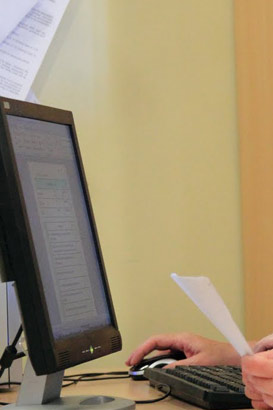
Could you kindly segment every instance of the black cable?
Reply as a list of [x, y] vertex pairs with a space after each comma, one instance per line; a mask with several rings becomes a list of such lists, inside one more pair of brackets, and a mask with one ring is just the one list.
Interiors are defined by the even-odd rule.
[[91, 381], [108, 380], [113, 380], [129, 378], [131, 377], [128, 375], [127, 376], [111, 377], [98, 377], [94, 378], [82, 377], [79, 378], [79, 381]]
[[170, 397], [171, 392], [171, 388], [169, 385], [165, 384], [157, 384], [159, 385], [155, 386], [157, 390], [161, 391], [165, 391], [163, 389], [167, 388], [167, 392], [162, 396], [158, 398], [149, 400], [135, 400], [135, 403], [138, 404], [146, 404], [153, 403], [166, 399], [169, 395]]
[[14, 339], [11, 345], [11, 346], [15, 347], [17, 344], [23, 331], [22, 325], [21, 324]]
[[[117, 379], [130, 378], [130, 376], [129, 375], [122, 377], [106, 377], [100, 378], [98, 377], [86, 379], [85, 376], [89, 377], [90, 375], [94, 375], [98, 376], [101, 375], [124, 374], [128, 372], [111, 372], [107, 373], [93, 373], [81, 374], [73, 375], [73, 377], [77, 376], [79, 378], [75, 379], [70, 379], [70, 376], [66, 376], [63, 381], [71, 381], [71, 383], [68, 383], [62, 386], [63, 388], [76, 384], [81, 381], [85, 381], [106, 380]], [[155, 388], [161, 392], [163, 392], [167, 387], [167, 390], [164, 395], [158, 398], [149, 400], [134, 400], [136, 404], [148, 404], [153, 403], [164, 400], [166, 398], [171, 394], [171, 387], [165, 384], [158, 384]], [[4, 383], [0, 383], [0, 386], [9, 385], [19, 385], [22, 383], [16, 382], [6, 382]], [[1, 407], [2, 406], [10, 404], [11, 403], [0, 402]]]
[[6, 369], [10, 368], [10, 367], [14, 360], [18, 359], [25, 356], [24, 352], [17, 353], [16, 345], [23, 331], [22, 325], [20, 325], [20, 326], [12, 343], [12, 344], [6, 347], [0, 359], [0, 379]]
[[75, 374], [67, 376], [64, 376], [64, 380], [68, 378], [81, 377], [97, 377], [106, 375], [117, 376], [126, 376], [130, 377], [127, 371], [113, 371], [111, 372], [105, 372], [87, 373]]
[[[13, 385], [18, 386], [16, 385], [21, 385], [21, 383], [19, 382], [2, 382], [4, 383], [0, 383], [0, 388], [4, 386], [8, 386], [9, 388]], [[9, 404], [13, 404], [15, 403], [1, 402], [0, 401], [0, 406], [11, 405]], [[0, 389], [0, 395], [2, 391]], [[4, 392], [4, 389], [3, 390]]]
[[13, 385], [21, 385], [21, 382], [2, 382], [4, 383], [0, 383], [0, 387], [3, 386], [9, 386], [9, 387]]
[[[109, 372], [91, 373], [76, 374], [68, 376], [64, 376], [64, 381], [67, 382], [72, 382], [67, 384], [63, 385], [63, 387], [67, 387], [71, 385], [76, 384], [81, 381], [95, 381], [104, 380], [121, 379], [130, 378], [128, 372], [124, 371], [117, 371], [113, 372]], [[101, 377], [104, 376], [106, 377]]]
[[[114, 372], [89, 373], [76, 374], [69, 376], [64, 376], [64, 381], [69, 383], [63, 385], [62, 388], [63, 388], [79, 383], [77, 382], [86, 381], [113, 380], [129, 378], [132, 377], [125, 371], [118, 371]], [[149, 400], [135, 400], [135, 404], [146, 404], [153, 403], [164, 400], [166, 398], [171, 394], [171, 389], [169, 385], [163, 384], [158, 384], [155, 388], [161, 392], [164, 392], [164, 389], [168, 389], [167, 390], [164, 395], [158, 398]], [[16, 382], [7, 382], [3, 383], [0, 383], [0, 386], [20, 385], [22, 383]], [[2, 406], [10, 404], [11, 403], [0, 402], [1, 407]], [[106, 377], [100, 377], [104, 375]]]
[[[8, 386], [9, 388], [13, 385], [21, 385], [21, 383], [19, 382], [2, 382], [4, 383], [0, 383], [0, 389], [3, 386]], [[13, 404], [15, 403], [1, 402], [0, 401], [0, 406], [4, 406], [6, 405]], [[0, 393], [1, 395], [1, 390]]]
[[72, 381], [71, 383], [63, 384], [62, 387], [63, 388], [76, 384], [77, 384], [78, 381]]
[[[130, 378], [128, 372], [120, 371], [122, 372], [114, 372], [92, 373], [75, 374], [73, 375], [64, 377], [64, 381], [71, 382], [61, 387], [67, 387], [71, 385], [76, 384], [79, 382], [91, 381], [108, 380], [114, 380], [121, 379]], [[168, 397], [171, 393], [171, 389], [169, 385], [163, 384], [157, 384], [156, 389], [166, 394], [158, 398], [149, 400], [135, 400], [135, 404], [145, 404], [154, 403], [163, 400]], [[165, 393], [164, 390], [168, 390]]]

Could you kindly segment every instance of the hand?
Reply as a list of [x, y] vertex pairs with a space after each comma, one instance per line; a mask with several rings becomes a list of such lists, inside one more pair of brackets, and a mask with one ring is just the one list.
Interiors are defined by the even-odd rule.
[[246, 386], [245, 393], [252, 401], [252, 406], [256, 409], [273, 409], [273, 350], [268, 350], [268, 351], [257, 353], [250, 356], [246, 356], [242, 358], [242, 363], [243, 381]]
[[190, 333], [180, 333], [176, 334], [164, 334], [151, 337], [135, 350], [126, 361], [126, 365], [131, 366], [135, 365], [141, 361], [146, 355], [155, 350], [160, 350], [162, 354], [167, 352], [176, 351], [183, 351], [187, 358], [183, 360], [175, 362], [165, 367], [173, 367], [177, 365], [240, 365], [240, 357], [238, 354], [230, 344], [215, 341]]

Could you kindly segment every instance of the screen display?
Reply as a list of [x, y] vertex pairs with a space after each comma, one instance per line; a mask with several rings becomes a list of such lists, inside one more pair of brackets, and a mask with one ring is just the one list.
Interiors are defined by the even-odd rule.
[[111, 320], [102, 278], [100, 261], [94, 235], [91, 228], [84, 195], [72, 141], [70, 127], [65, 125], [9, 115], [7, 118], [27, 211], [30, 222], [36, 257], [40, 272], [42, 285], [54, 338], [59, 339], [102, 327], [111, 324]]

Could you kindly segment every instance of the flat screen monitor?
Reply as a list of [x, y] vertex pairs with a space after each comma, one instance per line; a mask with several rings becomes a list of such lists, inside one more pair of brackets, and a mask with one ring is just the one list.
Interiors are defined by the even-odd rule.
[[43, 375], [57, 372], [75, 365], [121, 350], [121, 338], [114, 311], [97, 231], [89, 195], [74, 124], [71, 112], [4, 98], [0, 99], [0, 238], [7, 279], [15, 281], [29, 356], [36, 375]]

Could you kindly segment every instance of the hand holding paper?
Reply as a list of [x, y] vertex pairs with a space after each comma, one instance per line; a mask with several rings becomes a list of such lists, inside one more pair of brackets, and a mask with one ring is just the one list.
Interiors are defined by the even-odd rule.
[[179, 276], [175, 273], [171, 273], [171, 277], [179, 286], [192, 300], [198, 307], [216, 327], [227, 339], [241, 356], [248, 354], [253, 354], [252, 350], [239, 329], [222, 299], [208, 277], [195, 277]]

